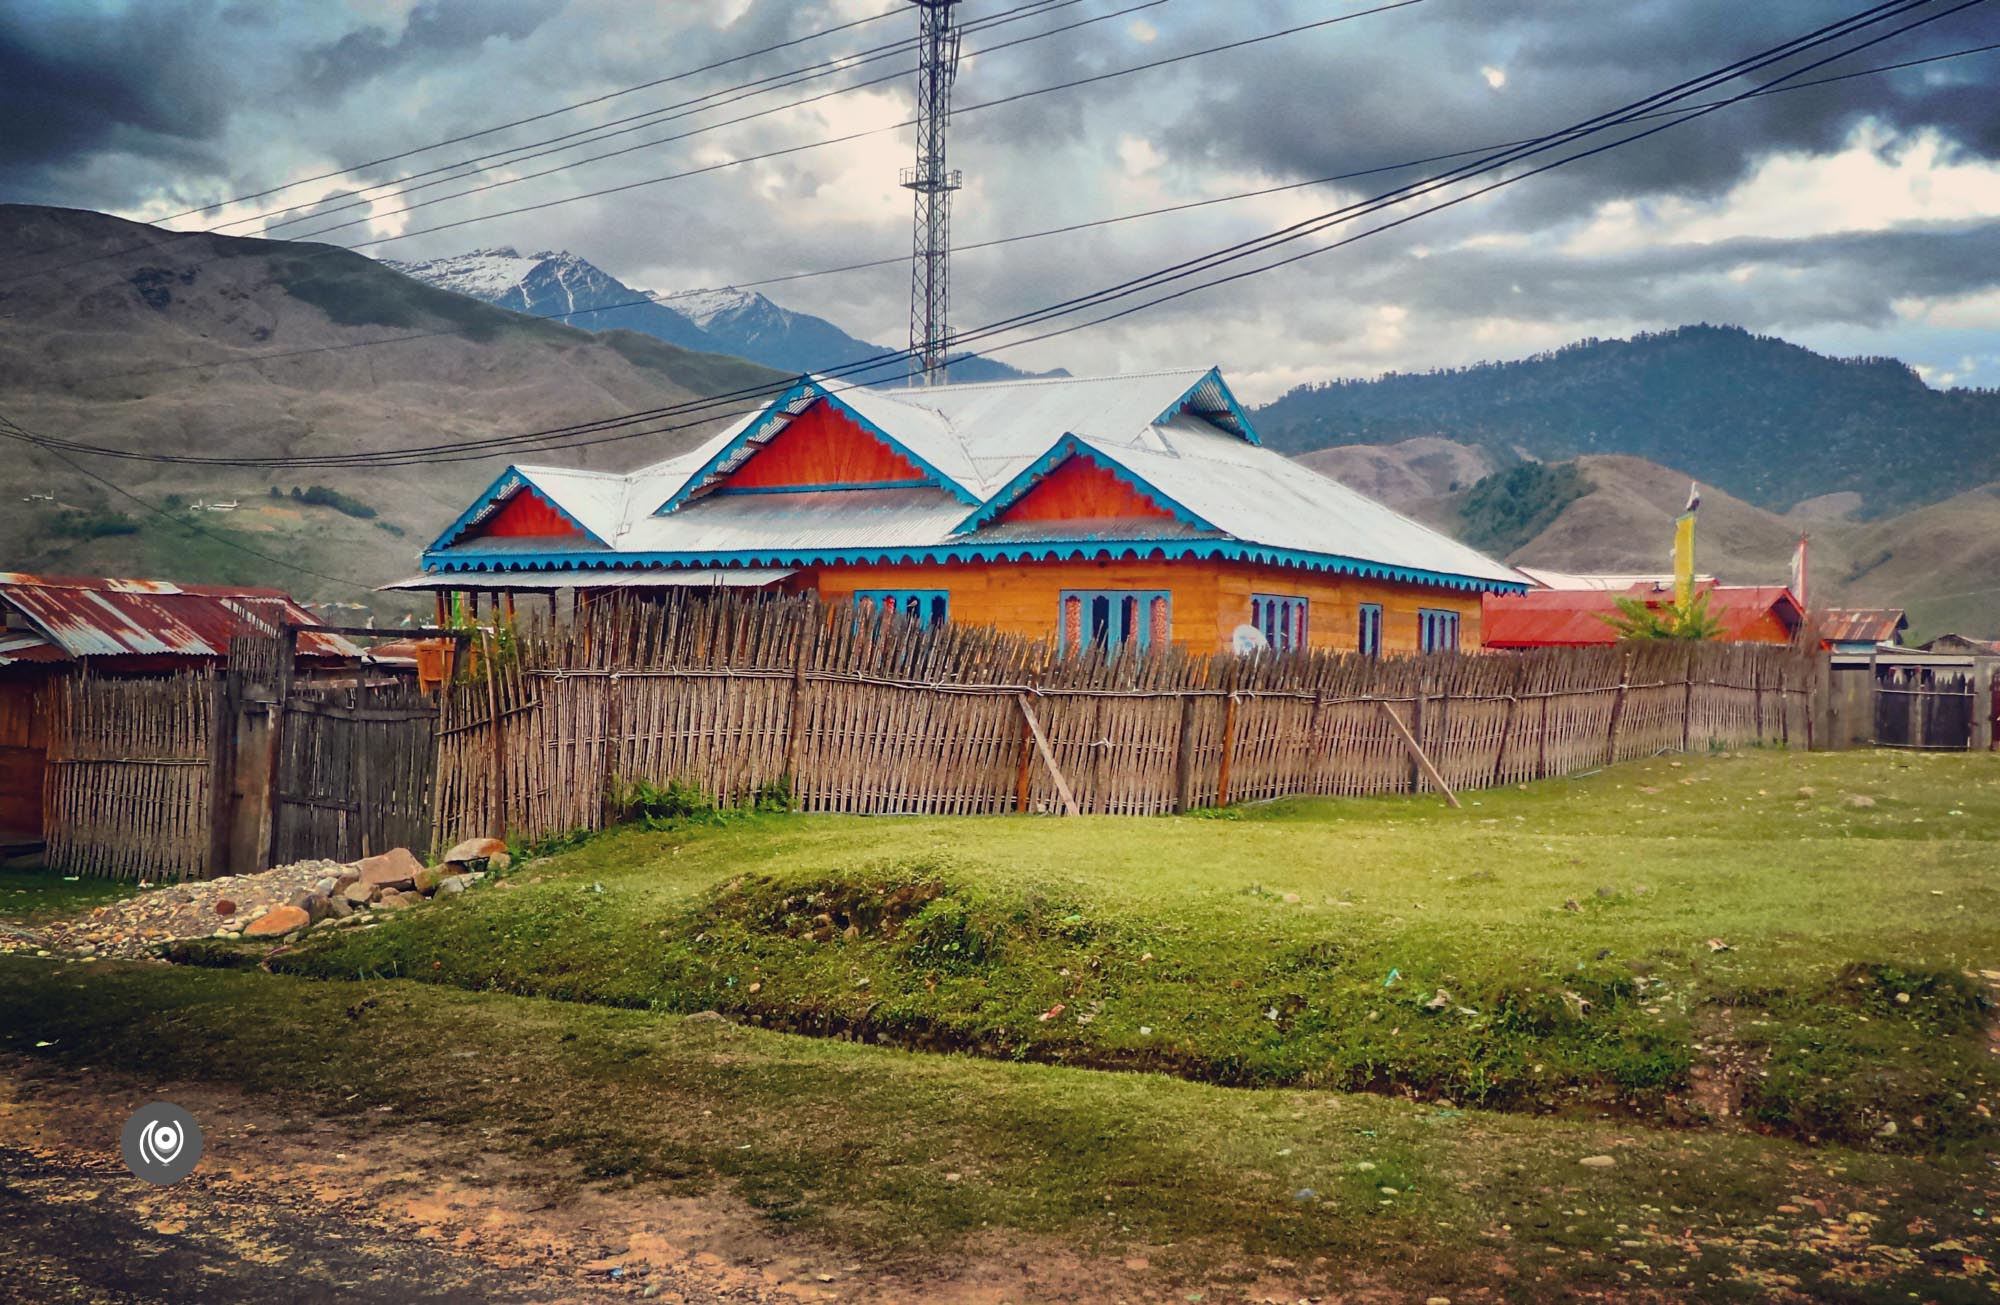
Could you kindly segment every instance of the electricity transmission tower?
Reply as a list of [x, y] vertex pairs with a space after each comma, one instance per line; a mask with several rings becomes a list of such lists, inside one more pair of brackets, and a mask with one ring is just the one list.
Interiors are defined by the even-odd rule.
[[920, 14], [920, 62], [918, 92], [916, 166], [902, 170], [900, 184], [914, 192], [914, 225], [910, 341], [912, 378], [927, 386], [945, 383], [948, 324], [950, 235], [949, 218], [951, 192], [961, 187], [961, 172], [946, 168], [951, 89], [959, 57], [960, 32], [953, 20], [953, 8], [960, 0], [913, 0]]

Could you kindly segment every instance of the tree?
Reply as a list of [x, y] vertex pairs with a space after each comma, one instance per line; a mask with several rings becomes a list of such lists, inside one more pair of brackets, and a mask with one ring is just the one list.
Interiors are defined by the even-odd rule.
[[1649, 606], [1642, 598], [1622, 597], [1615, 600], [1619, 615], [1599, 617], [1615, 629], [1621, 639], [1707, 641], [1719, 639], [1722, 633], [1722, 622], [1708, 608], [1709, 591], [1703, 590], [1693, 593], [1686, 604], [1667, 603], [1657, 607]]

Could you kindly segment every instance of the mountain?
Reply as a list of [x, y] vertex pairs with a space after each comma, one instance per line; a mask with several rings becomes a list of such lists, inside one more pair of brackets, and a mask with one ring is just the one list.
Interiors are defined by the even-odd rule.
[[[528, 317], [419, 282], [352, 252], [321, 245], [176, 233], [91, 212], [5, 204], [0, 220], [0, 412], [37, 434], [168, 454], [349, 453], [478, 438], [605, 418], [781, 379], [778, 374], [735, 357], [696, 352], [629, 329], [595, 333]], [[309, 597], [363, 599], [356, 586], [310, 575], [311, 570], [372, 586], [414, 572], [419, 549], [510, 461], [550, 461], [623, 470], [691, 447], [726, 418], [577, 449], [521, 447], [504, 456], [394, 468], [267, 470], [78, 457], [76, 467], [47, 452], [8, 442], [0, 466], [0, 567], [273, 583]], [[87, 473], [172, 510], [171, 523]], [[191, 511], [220, 501], [234, 510]]]
[[1289, 452], [1437, 437], [1474, 446], [1502, 461], [1622, 454], [1692, 470], [1703, 480], [1761, 507], [1782, 512], [1810, 498], [1858, 494], [1860, 516], [1883, 517], [2000, 478], [2000, 391], [1931, 390], [1906, 363], [1887, 358], [1836, 359], [1736, 328], [1701, 325], [1621, 340], [1589, 340], [1519, 361], [1299, 387], [1253, 415], [1268, 444]]
[[[1594, 455], [1552, 464], [1521, 462], [1469, 483], [1459, 478], [1486, 453], [1473, 446], [1429, 439], [1388, 446], [1350, 446], [1300, 455], [1300, 460], [1338, 477], [1344, 467], [1392, 468], [1380, 481], [1349, 481], [1435, 527], [1488, 549], [1511, 563], [1573, 572], [1664, 573], [1670, 569], [1671, 534], [1694, 472], [1624, 455]], [[1815, 605], [1905, 607], [1918, 640], [1951, 630], [1990, 637], [2000, 628], [2000, 481], [1968, 490], [1944, 500], [1874, 520], [1843, 519], [1839, 503], [1816, 503], [1817, 515], [1775, 513], [1704, 483], [1697, 533], [1697, 566], [1731, 584], [1785, 583], [1795, 545], [1803, 532], [1810, 535], [1809, 596]], [[1399, 471], [1409, 463], [1429, 469], [1430, 494], [1420, 492], [1424, 478]]]
[[[565, 320], [572, 326], [593, 330], [620, 328], [639, 331], [678, 346], [744, 358], [795, 375], [896, 351], [900, 348], [861, 341], [823, 318], [783, 308], [759, 292], [734, 288], [654, 294], [626, 285], [577, 255], [552, 250], [525, 256], [510, 248], [495, 248], [418, 262], [386, 261], [387, 266], [430, 285], [518, 311]], [[948, 363], [948, 378], [959, 383], [1013, 379], [1035, 375], [977, 355], [960, 355]], [[898, 361], [855, 375], [873, 384], [902, 384], [908, 371], [905, 363]]]

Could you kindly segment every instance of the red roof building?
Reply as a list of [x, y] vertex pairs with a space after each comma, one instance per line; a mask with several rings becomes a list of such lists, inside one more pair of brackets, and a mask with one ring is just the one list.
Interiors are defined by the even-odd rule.
[[[1672, 604], [1672, 588], [1639, 583], [1623, 591], [1542, 589], [1515, 595], [1487, 594], [1482, 604], [1482, 626], [1485, 645], [1494, 648], [1578, 647], [1615, 644], [1619, 636], [1613, 622], [1618, 616], [1618, 598], [1639, 598], [1651, 609]], [[1710, 583], [1697, 587], [1708, 596], [1708, 611], [1722, 623], [1722, 641], [1785, 644], [1792, 642], [1804, 621], [1804, 613], [1786, 586], [1727, 586]]]

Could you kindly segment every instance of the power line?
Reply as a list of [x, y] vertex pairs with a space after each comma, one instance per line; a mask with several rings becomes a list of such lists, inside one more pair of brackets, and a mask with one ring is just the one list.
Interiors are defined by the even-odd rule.
[[57, 448], [45, 437], [36, 436], [0, 412], [0, 433], [13, 433], [27, 439], [30, 444], [55, 457], [79, 473], [185, 530], [204, 537], [240, 552], [289, 570], [346, 586], [362, 592], [371, 592], [373, 587], [365, 582], [322, 572], [290, 562], [198, 526], [142, 498], [102, 475], [82, 465]]
[[[490, 171], [494, 166], [509, 166], [640, 131], [658, 123], [701, 114], [744, 100], [840, 73], [916, 50], [916, 41], [904, 39], [867, 50], [855, 52], [732, 87], [721, 88], [684, 101], [552, 137], [515, 146], [307, 203], [254, 214], [209, 228], [210, 233], [305, 209], [315, 210], [262, 228], [261, 235], [389, 198], [396, 198], [478, 174], [459, 173], [413, 187], [408, 183], [478, 165], [478, 172]], [[903, 70], [741, 118], [634, 147], [679, 140], [724, 126], [879, 85], [906, 76], [910, 69]], [[1079, 5], [1083, 0], [1035, 0], [969, 25], [967, 31], [983, 31]], [[986, 53], [1037, 40], [1132, 12], [1130, 8], [976, 51]], [[319, 207], [330, 201], [362, 196], [370, 197], [329, 209]], [[1169, 0], [1150, 0], [1138, 9], [1163, 4]], [[394, 195], [369, 195], [375, 191], [394, 191]], [[594, 157], [613, 157], [624, 150]], [[529, 178], [513, 178], [503, 185]]]
[[[904, 74], [896, 73], [762, 110], [678, 134], [576, 160], [521, 177], [505, 178], [480, 186], [438, 197], [383, 214], [350, 220], [304, 233], [292, 238], [306, 240], [331, 232], [465, 196], [550, 175], [570, 167], [613, 157], [652, 146], [686, 139], [725, 127], [753, 120], [894, 80]], [[36, 268], [0, 279], [0, 285], [8, 285], [119, 257], [182, 243], [200, 236], [218, 234], [233, 226], [308, 209], [316, 209], [328, 199], [322, 198], [296, 205], [280, 208], [219, 224], [214, 227], [196, 231], [174, 232], [161, 239], [119, 248], [58, 264]], [[712, 104], [690, 109], [686, 113], [668, 114], [668, 110], [698, 104], [702, 100], [729, 95], [773, 78], [717, 90], [692, 100], [633, 117], [655, 117], [662, 121], [670, 117], [683, 117], [703, 112], [774, 90], [842, 71], [859, 63], [872, 62], [887, 55], [876, 54], [873, 58], [859, 59], [844, 56], [775, 76], [781, 78], [818, 67], [828, 70], [781, 85], [748, 92]], [[983, 30], [1081, 3], [1081, 0], [1029, 0], [1029, 2], [983, 20], [977, 25]], [[506, 160], [505, 155], [533, 149], [536, 144], [549, 144], [545, 141], [526, 144], [492, 155], [447, 165], [416, 175], [420, 177], [439, 172], [451, 172], [489, 159], [501, 159], [509, 164], [563, 152], [592, 142], [586, 140]], [[1146, 0], [1129, 9], [989, 47], [977, 53], [993, 52], [1131, 12], [1135, 9], [1153, 7], [1169, 0]], [[273, 225], [269, 230], [275, 230], [307, 222], [358, 207], [372, 207], [375, 201], [371, 199], [340, 205], [325, 212], [314, 211]], [[409, 188], [410, 193], [468, 178], [478, 173], [464, 173], [457, 176], [448, 176]], [[381, 183], [330, 198], [338, 199], [363, 194], [368, 191], [390, 189], [414, 178], [406, 178], [402, 181]], [[915, 48], [915, 41], [907, 40], [876, 48], [891, 53]], [[606, 139], [644, 129], [650, 122], [605, 133], [595, 139]], [[613, 124], [600, 125], [550, 140], [562, 140], [598, 132]], [[18, 256], [14, 261], [21, 261], [30, 256]]]
[[[899, 5], [872, 15], [761, 48], [733, 55], [701, 66], [626, 87], [551, 110], [300, 179], [296, 179], [259, 191], [246, 193], [167, 216], [161, 222], [173, 221], [275, 194], [304, 185], [346, 175], [537, 122], [665, 84], [675, 82], [722, 67], [876, 22], [905, 12]], [[52, 252], [68, 246], [53, 246], [38, 253]]]
[[[611, 150], [566, 161], [556, 165], [515, 177], [506, 177], [379, 213], [372, 213], [302, 233], [297, 239], [312, 239], [346, 229], [400, 216], [439, 204], [555, 175], [578, 167], [693, 138], [710, 132], [775, 115], [858, 91], [901, 80], [916, 69], [900, 68], [894, 72], [673, 134], [640, 141]], [[990, 54], [1161, 5], [1169, 0], [1142, 0], [1138, 3], [1111, 12], [971, 51], [972, 56]], [[565, 151], [576, 146], [572, 144], [511, 160], [509, 164]], [[609, 133], [596, 139], [607, 139], [643, 129], [649, 123]], [[916, 123], [916, 118], [894, 126], [875, 129], [865, 134], [878, 134]], [[412, 192], [459, 179], [454, 176], [413, 188]], [[278, 225], [291, 226], [312, 218], [298, 218]], [[362, 207], [367, 205], [349, 205], [344, 208]]]
[[[954, 243], [954, 253], [982, 250], [1339, 182], [1534, 143], [1547, 137], [1528, 137], [1237, 192], [966, 243]], [[734, 289], [748, 289], [909, 263], [909, 255], [894, 255], [811, 270], [732, 282], [728, 285], [650, 294], [643, 297], [548, 314], [520, 313], [536, 321], [563, 321]], [[241, 357], [71, 377], [67, 383], [81, 383], [241, 365], [465, 334], [486, 328], [471, 326], [401, 334], [380, 339], [257, 353]], [[1763, 88], [1745, 98], [1755, 98], [1811, 88], [2000, 50], [2000, 41], [1800, 82]], [[1710, 106], [1696, 103], [1630, 117], [1632, 122], [1687, 115]]]
[[[914, 118], [880, 127], [861, 130], [801, 144], [505, 210], [416, 229], [347, 246], [357, 250], [509, 216], [551, 208], [813, 150], [897, 131], [915, 124]], [[1066, 90], [1091, 85], [1306, 32], [1323, 27], [1418, 4], [1424, 0], [1395, 0], [1372, 8], [1077, 79], [1032, 89], [953, 110], [958, 115], [999, 107]]]
[[[1352, 205], [1262, 237], [1045, 309], [1003, 320], [971, 334], [977, 337], [1090, 307], [1255, 254], [1333, 221], [1346, 221], [1482, 171], [1490, 171], [1521, 158], [1633, 120], [1659, 102], [1682, 98], [1808, 49], [1826, 44], [1864, 26], [1909, 13], [1933, 0], [1894, 0], [1784, 44], [1606, 114], [1602, 114], [1538, 140], [1549, 142], [1525, 153], [1506, 151], [1473, 167], [1454, 169], [1423, 182], [1397, 188], [1360, 205]], [[319, 458], [257, 461], [254, 465], [344, 465], [365, 461], [372, 465], [477, 459], [537, 441], [579, 447], [660, 432], [635, 428], [664, 416], [690, 413], [771, 392], [770, 386], [750, 388], [614, 418], [510, 436], [364, 454], [325, 455]], [[1684, 115], [1662, 126], [1571, 156], [1352, 237], [1341, 245], [1396, 227], [1426, 213], [1461, 203], [1493, 189], [1669, 128], [1689, 119]], [[1773, 82], [1715, 103], [1703, 112], [1736, 103], [1773, 86], [1907, 30], [1984, 1], [1968, 0], [1964, 4], [1796, 70]], [[1112, 317], [1103, 317], [998, 346], [1010, 348], [1097, 325]], [[900, 351], [846, 364], [822, 374], [832, 376], [880, 365], [907, 352]], [[1123, 316], [1151, 305], [1221, 283], [1213, 280], [1111, 315]], [[136, 454], [69, 444], [80, 451], [116, 456], [150, 456], [160, 460], [199, 461], [191, 458]], [[1222, 279], [1234, 280], [1285, 265], [1281, 263], [1247, 270]], [[1286, 259], [1287, 263], [1322, 252], [1324, 248]]]

